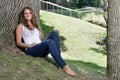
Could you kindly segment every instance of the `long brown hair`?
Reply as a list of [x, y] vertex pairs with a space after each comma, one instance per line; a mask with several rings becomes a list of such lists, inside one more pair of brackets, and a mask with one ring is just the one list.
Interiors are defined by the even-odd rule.
[[22, 11], [20, 15], [20, 18], [19, 23], [23, 24], [24, 26], [25, 24], [25, 28], [26, 26], [29, 30], [30, 28], [27, 22], [24, 17], [24, 13], [25, 9], [29, 9], [32, 15], [32, 17], [31, 21], [34, 27], [39, 29], [37, 22], [36, 17], [32, 8], [28, 7], [25, 7]]
[[34, 27], [38, 29], [39, 29], [39, 30], [41, 33], [41, 38], [40, 36], [41, 40], [44, 38], [44, 32], [41, 27], [38, 26], [36, 17], [34, 12], [32, 8], [28, 7], [25, 7], [22, 11], [19, 16], [19, 24], [22, 24], [26, 27], [31, 30], [27, 22], [24, 17], [24, 13], [25, 9], [29, 9], [32, 14], [32, 20], [31, 21]]

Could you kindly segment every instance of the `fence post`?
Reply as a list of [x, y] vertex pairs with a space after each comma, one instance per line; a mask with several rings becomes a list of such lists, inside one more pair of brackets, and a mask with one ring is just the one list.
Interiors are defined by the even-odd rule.
[[72, 11], [70, 9], [70, 17], [72, 17]]
[[48, 10], [48, 4], [46, 2], [47, 6], [47, 12]]
[[63, 9], [61, 7], [61, 12], [63, 15]]
[[54, 4], [53, 6], [53, 13], [54, 11]]
[[78, 12], [78, 17], [80, 20], [80, 12]]
[[91, 22], [92, 20], [92, 11], [91, 13]]

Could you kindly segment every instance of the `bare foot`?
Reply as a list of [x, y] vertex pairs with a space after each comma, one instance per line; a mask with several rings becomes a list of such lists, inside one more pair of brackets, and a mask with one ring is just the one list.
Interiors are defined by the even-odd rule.
[[63, 67], [63, 70], [68, 74], [73, 77], [77, 76], [75, 75], [77, 74], [73, 71], [72, 70], [68, 65], [67, 65]]

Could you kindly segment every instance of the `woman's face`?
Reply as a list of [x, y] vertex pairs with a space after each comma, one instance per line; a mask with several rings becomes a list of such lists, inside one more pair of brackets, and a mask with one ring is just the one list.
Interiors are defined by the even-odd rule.
[[31, 21], [32, 17], [32, 14], [30, 10], [29, 9], [25, 9], [24, 12], [24, 16], [25, 20], [30, 21]]

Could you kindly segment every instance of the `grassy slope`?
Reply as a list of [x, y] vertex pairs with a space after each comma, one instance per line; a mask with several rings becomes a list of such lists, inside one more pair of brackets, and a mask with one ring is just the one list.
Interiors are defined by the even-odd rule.
[[41, 58], [34, 58], [29, 56], [23, 55], [19, 55], [21, 54], [16, 55], [15, 53], [7, 54], [2, 54], [2, 52], [0, 52], [0, 80], [81, 80], [94, 80], [91, 78], [94, 78], [96, 76], [105, 75], [106, 57], [106, 55], [101, 54], [103, 53], [98, 53], [96, 50], [100, 47], [94, 43], [97, 41], [101, 34], [105, 33], [105, 29], [100, 27], [83, 21], [78, 19], [73, 18], [50, 13], [46, 12], [42, 12], [41, 19], [44, 21], [45, 25], [52, 26], [57, 30], [59, 31], [61, 36], [65, 38], [65, 39], [63, 42], [64, 46], [68, 49], [67, 50], [62, 52], [62, 55], [66, 62], [71, 66], [73, 70], [78, 73], [78, 76], [75, 78], [73, 78], [64, 73], [61, 69], [58, 69], [54, 64], [50, 64], [53, 63], [53, 59], [45, 60]]
[[[50, 59], [44, 60], [46, 59], [40, 58], [34, 58], [29, 56], [23, 55], [19, 55], [18, 57], [18, 55], [7, 53], [9, 54], [2, 54], [1, 52], [0, 57], [0, 80], [66, 80], [66, 77], [69, 80], [73, 80], [72, 77], [71, 77], [67, 75], [60, 69], [59, 69], [52, 64], [53, 61]], [[51, 61], [48, 61], [49, 60]]]
[[[106, 29], [99, 26], [95, 26], [97, 25], [91, 24], [89, 23], [75, 18], [64, 16], [57, 14], [55, 14], [48, 12], [41, 11], [41, 19], [46, 22], [44, 23], [50, 26], [53, 26], [55, 29], [59, 31], [61, 36], [63, 36], [66, 40], [64, 41], [64, 45], [66, 46], [68, 50], [64, 52], [63, 52], [62, 56], [69, 61], [69, 60], [77, 63], [79, 67], [78, 68], [82, 71], [86, 72], [86, 70], [90, 71], [91, 73], [92, 69], [91, 71], [87, 69], [82, 69], [80, 68], [85, 68], [90, 65], [93, 65], [92, 68], [93, 66], [93, 70], [94, 72], [94, 68], [98, 68], [98, 71], [96, 72], [103, 74], [105, 74], [105, 70], [104, 70], [106, 66], [106, 55], [102, 54], [103, 53], [98, 53], [97, 50], [101, 47], [97, 45], [96, 46], [96, 42], [101, 36], [101, 35], [105, 34]], [[81, 65], [83, 62], [83, 66]], [[101, 69], [100, 71], [99, 69], [100, 67]], [[87, 64], [88, 62], [88, 66]], [[94, 66], [95, 65], [97, 66]]]

